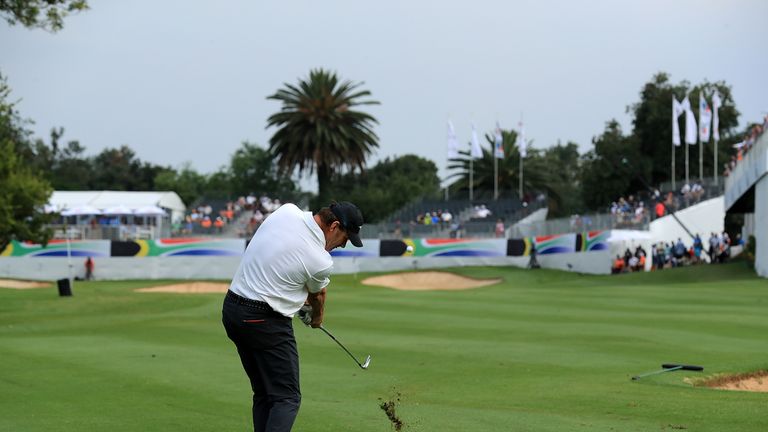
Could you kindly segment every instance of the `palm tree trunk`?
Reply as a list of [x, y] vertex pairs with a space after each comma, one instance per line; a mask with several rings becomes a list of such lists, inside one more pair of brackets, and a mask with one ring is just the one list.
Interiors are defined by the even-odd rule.
[[326, 165], [319, 165], [317, 167], [318, 189], [318, 194], [315, 207], [318, 209], [328, 205], [330, 202], [331, 197], [330, 196], [331, 169]]

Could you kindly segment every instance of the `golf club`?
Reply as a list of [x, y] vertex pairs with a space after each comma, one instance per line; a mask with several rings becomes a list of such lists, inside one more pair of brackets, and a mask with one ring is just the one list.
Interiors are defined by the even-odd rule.
[[632, 380], [638, 380], [641, 378], [653, 375], [679, 370], [702, 371], [705, 369], [701, 366], [692, 365], [676, 364], [662, 364], [662, 369], [660, 370], [647, 373], [635, 376], [632, 377]]
[[361, 364], [349, 350], [340, 342], [327, 330], [321, 325], [319, 328], [324, 332], [338, 344], [358, 365], [362, 369], [366, 370], [371, 362], [371, 357], [369, 354], [366, 358], [365, 361]]

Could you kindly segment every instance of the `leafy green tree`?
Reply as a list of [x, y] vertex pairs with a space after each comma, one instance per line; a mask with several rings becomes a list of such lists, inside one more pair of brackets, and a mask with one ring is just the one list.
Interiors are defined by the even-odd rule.
[[173, 191], [177, 193], [185, 204], [190, 205], [193, 203], [205, 193], [208, 182], [207, 178], [193, 169], [190, 163], [186, 163], [181, 167], [180, 172], [169, 168], [158, 173], [154, 180], [155, 190], [162, 191]]
[[[577, 144], [572, 142], [563, 145], [559, 143], [543, 151], [540, 158], [541, 162], [536, 159], [532, 159], [537, 162], [533, 164], [526, 162], [532, 168], [538, 165], [546, 172], [550, 186], [555, 193], [549, 200], [549, 215], [553, 217], [562, 217], [577, 213], [582, 213], [584, 209], [581, 193], [581, 162]], [[526, 172], [530, 172], [530, 168], [526, 168]]]
[[124, 145], [117, 149], [109, 148], [104, 150], [92, 159], [91, 163], [93, 170], [93, 179], [89, 189], [100, 190], [143, 191], [155, 190], [154, 181], [158, 174], [170, 168], [160, 166], [144, 162], [137, 158], [134, 151], [127, 146]]
[[30, 134], [23, 128], [21, 120], [12, 103], [8, 102], [10, 90], [4, 78], [0, 75], [0, 156], [0, 216], [0, 251], [2, 251], [12, 239], [25, 240], [46, 244], [52, 234], [50, 230], [45, 228], [45, 224], [50, 222], [52, 215], [44, 213], [43, 208], [48, 201], [52, 192], [50, 184], [35, 174], [19, 155], [18, 149], [29, 148], [27, 140]]
[[268, 150], [247, 142], [243, 142], [241, 147], [231, 156], [229, 171], [231, 183], [231, 190], [234, 195], [243, 196], [252, 193], [259, 195], [264, 194], [282, 199], [292, 199], [298, 188], [288, 175], [278, 169], [273, 157]]
[[[611, 202], [616, 200], [621, 196], [634, 193], [644, 189], [643, 184], [638, 180], [636, 169], [640, 169], [637, 161], [641, 161], [641, 151], [634, 137], [624, 135], [619, 124], [616, 120], [611, 120], [606, 125], [605, 130], [600, 136], [593, 139], [594, 149], [585, 154], [582, 159], [582, 170], [581, 183], [584, 202], [589, 209], [604, 211], [609, 207]], [[625, 164], [625, 160], [630, 164]]]
[[[706, 81], [693, 87], [687, 80], [677, 84], [671, 84], [668, 73], [660, 72], [644, 85], [640, 93], [640, 101], [627, 109], [634, 115], [632, 135], [636, 138], [640, 149], [643, 169], [642, 173], [650, 184], [657, 184], [671, 180], [672, 124], [672, 96], [681, 101], [687, 94], [698, 122], [699, 116], [699, 95], [703, 91], [711, 108], [711, 97], [714, 91], [720, 94], [723, 105], [718, 111], [721, 142], [718, 148], [718, 160], [725, 162], [729, 156], [730, 149], [728, 144], [735, 142], [734, 129], [737, 125], [739, 113], [735, 108], [731, 88], [723, 81], [712, 83]], [[720, 170], [720, 167], [714, 167], [714, 143], [705, 143], [704, 152], [704, 162], [705, 176], [712, 177], [715, 169]], [[684, 147], [676, 148], [676, 177], [680, 179], [685, 167]], [[698, 177], [698, 145], [689, 148], [691, 153], [690, 170], [692, 177]], [[683, 134], [685, 125], [684, 116], [678, 121]]]
[[393, 159], [387, 158], [362, 173], [351, 172], [334, 177], [331, 189], [331, 199], [352, 201], [360, 208], [367, 223], [374, 223], [382, 221], [388, 216], [412, 201], [421, 198], [435, 198], [439, 196], [440, 188], [440, 180], [437, 174], [437, 168], [433, 161], [413, 155], [405, 155]]
[[12, 25], [19, 23], [28, 28], [40, 28], [51, 31], [57, 31], [63, 28], [63, 20], [68, 14], [83, 11], [89, 8], [88, 4], [86, 0], [0, 0], [0, 13], [7, 22]]
[[78, 141], [69, 141], [66, 146], [59, 150], [56, 146], [54, 163], [50, 172], [50, 180], [55, 190], [69, 191], [82, 190], [88, 190], [93, 182], [93, 174], [95, 170], [92, 166], [90, 159], [84, 156], [85, 148], [81, 146]]
[[378, 139], [372, 128], [377, 120], [370, 114], [354, 109], [359, 106], [379, 104], [375, 101], [363, 99], [371, 95], [369, 91], [360, 89], [363, 83], [341, 82], [335, 73], [319, 69], [310, 71], [308, 78], [299, 81], [298, 85], [284, 83], [285, 87], [267, 98], [283, 103], [281, 110], [268, 118], [268, 127], [275, 126], [277, 130], [270, 140], [270, 152], [277, 157], [278, 166], [283, 173], [291, 173], [297, 168], [300, 174], [305, 171], [316, 172], [318, 180], [318, 195], [316, 205], [326, 204], [330, 198], [329, 192], [333, 175], [345, 168], [363, 170], [367, 158], [378, 145]]
[[[504, 159], [498, 159], [498, 190], [500, 199], [518, 197], [520, 176], [520, 150], [515, 143], [517, 138], [517, 132], [513, 130], [502, 130], [502, 146], [504, 150]], [[528, 147], [526, 158], [524, 159], [523, 184], [524, 193], [546, 193], [550, 199], [560, 202], [561, 198], [551, 175], [553, 168], [545, 163], [542, 151]], [[473, 177], [473, 196], [478, 199], [493, 199], [494, 183], [494, 156], [492, 152], [494, 144], [494, 135], [486, 134], [487, 145], [483, 149], [483, 156], [472, 161]], [[460, 157], [449, 161], [449, 170], [455, 171], [450, 178], [457, 178], [450, 186], [452, 196], [460, 195], [467, 196], [469, 189], [470, 165], [469, 151], [460, 151]]]

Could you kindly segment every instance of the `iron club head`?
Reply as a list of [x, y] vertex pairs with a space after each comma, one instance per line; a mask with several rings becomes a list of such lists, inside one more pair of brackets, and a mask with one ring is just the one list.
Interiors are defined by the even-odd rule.
[[372, 356], [368, 355], [365, 361], [361, 366], [362, 369], [367, 369], [371, 361], [371, 357]]

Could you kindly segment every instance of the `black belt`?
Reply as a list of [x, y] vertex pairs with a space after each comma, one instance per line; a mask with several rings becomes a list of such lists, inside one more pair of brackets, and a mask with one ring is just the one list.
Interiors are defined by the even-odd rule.
[[238, 304], [250, 307], [267, 311], [273, 311], [272, 307], [268, 303], [251, 299], [246, 298], [239, 295], [233, 292], [228, 290], [226, 298]]

